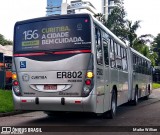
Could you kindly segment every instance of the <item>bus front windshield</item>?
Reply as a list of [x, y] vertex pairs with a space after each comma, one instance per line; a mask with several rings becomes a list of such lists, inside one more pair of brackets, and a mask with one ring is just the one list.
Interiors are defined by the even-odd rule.
[[80, 18], [60, 19], [55, 19], [43, 20], [20, 23], [21, 24], [16, 24], [15, 28], [14, 47], [14, 53], [24, 53], [31, 52], [52, 51], [68, 50], [87, 49], [91, 49], [91, 25], [89, 17], [83, 17], [85, 18]]

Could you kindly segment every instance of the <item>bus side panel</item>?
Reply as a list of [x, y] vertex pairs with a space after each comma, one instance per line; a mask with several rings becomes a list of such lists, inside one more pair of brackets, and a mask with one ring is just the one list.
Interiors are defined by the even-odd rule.
[[104, 107], [103, 109], [104, 103], [104, 97], [105, 93], [104, 82], [104, 71], [103, 66], [97, 64], [97, 73], [96, 77], [97, 75], [96, 80], [97, 78], [96, 83], [97, 97], [97, 104], [96, 113], [103, 113], [104, 111]]
[[104, 83], [105, 87], [105, 92], [104, 105], [104, 112], [108, 111], [109, 110], [110, 110], [111, 94], [110, 91], [110, 81], [109, 70], [110, 70], [109, 66], [107, 67], [105, 67], [104, 72], [105, 72], [104, 75], [104, 81], [105, 79]]
[[139, 77], [138, 73], [134, 72], [133, 73], [133, 80], [132, 93], [132, 100], [134, 100], [135, 93], [136, 85], [140, 84], [139, 83], [139, 80], [138, 75]]
[[128, 72], [120, 70], [119, 73], [119, 91], [121, 91], [119, 95], [118, 96], [119, 100], [120, 98], [121, 104], [128, 102], [128, 91], [129, 93], [128, 88]]
[[[112, 92], [113, 88], [113, 86], [119, 87], [118, 86], [118, 70], [115, 68], [111, 68], [110, 71], [110, 92]], [[117, 96], [117, 105], [119, 105], [120, 101], [120, 100]], [[118, 90], [118, 89], [117, 87], [117, 92]], [[118, 93], [119, 95], [119, 92]]]
[[148, 89], [147, 91], [148, 87], [149, 82], [148, 84], [149, 76], [147, 75], [141, 74], [139, 77], [140, 80], [138, 81], [140, 82], [139, 87], [139, 97], [144, 97], [144, 96], [148, 95]]
[[138, 73], [134, 72], [136, 73], [133, 73], [133, 94], [132, 99], [134, 99], [134, 97], [136, 86], [138, 86], [138, 97], [140, 98], [145, 96], [149, 94], [148, 91], [148, 86], [150, 83], [149, 78], [151, 77], [148, 75], [146, 75]]

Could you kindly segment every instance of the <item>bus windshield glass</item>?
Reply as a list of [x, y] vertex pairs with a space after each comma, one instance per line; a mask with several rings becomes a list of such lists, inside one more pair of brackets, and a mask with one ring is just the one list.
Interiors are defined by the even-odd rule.
[[20, 24], [17, 23], [15, 27], [14, 48], [14, 53], [23, 53], [32, 52], [51, 51], [70, 50], [87, 49], [91, 49], [91, 23], [89, 17], [80, 18], [62, 19], [55, 19], [34, 21], [19, 23]]

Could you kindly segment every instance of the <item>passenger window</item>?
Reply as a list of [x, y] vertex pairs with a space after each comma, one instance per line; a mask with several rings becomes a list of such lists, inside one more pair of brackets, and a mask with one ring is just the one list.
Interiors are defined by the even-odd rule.
[[101, 65], [103, 64], [103, 60], [102, 49], [101, 36], [100, 30], [96, 28], [95, 31], [96, 35], [95, 36], [96, 40], [96, 44], [97, 56], [97, 63]]
[[122, 69], [125, 71], [127, 71], [128, 67], [127, 60], [127, 54], [126, 49], [122, 48], [124, 49], [121, 49], [123, 53], [121, 54], [123, 54], [122, 61]]
[[117, 68], [122, 69], [122, 61], [121, 52], [121, 48], [119, 44], [117, 44], [117, 53], [116, 60]]
[[105, 39], [103, 39], [103, 42], [104, 54], [105, 65], [109, 65], [108, 51], [108, 41]]
[[132, 58], [133, 56], [132, 61], [133, 59], [132, 63], [133, 67], [133, 71], [137, 70], [136, 69], [136, 64], [135, 66], [136, 60], [136, 58], [134, 54], [132, 52]]
[[127, 49], [123, 49], [125, 50], [125, 55], [126, 65], [125, 70], [127, 71], [128, 70], [128, 66], [127, 55]]
[[114, 49], [116, 57], [117, 55], [117, 51], [118, 53], [117, 48], [117, 44], [118, 43], [114, 42]]
[[143, 59], [139, 58], [139, 73], [142, 73], [142, 60]]
[[114, 40], [110, 39], [110, 50], [112, 54], [114, 51], [113, 41]]
[[110, 59], [111, 67], [116, 67], [115, 54], [115, 49], [114, 42], [111, 38], [110, 40]]
[[153, 74], [152, 73], [152, 68], [151, 63], [148, 63], [148, 65], [149, 75]]

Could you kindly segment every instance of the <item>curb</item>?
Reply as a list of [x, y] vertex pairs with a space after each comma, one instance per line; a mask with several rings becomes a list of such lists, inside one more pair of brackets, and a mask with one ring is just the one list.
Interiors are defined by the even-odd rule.
[[25, 113], [29, 113], [31, 111], [12, 111], [14, 112], [1, 113], [0, 112], [0, 117], [12, 116], [13, 115], [21, 114]]

